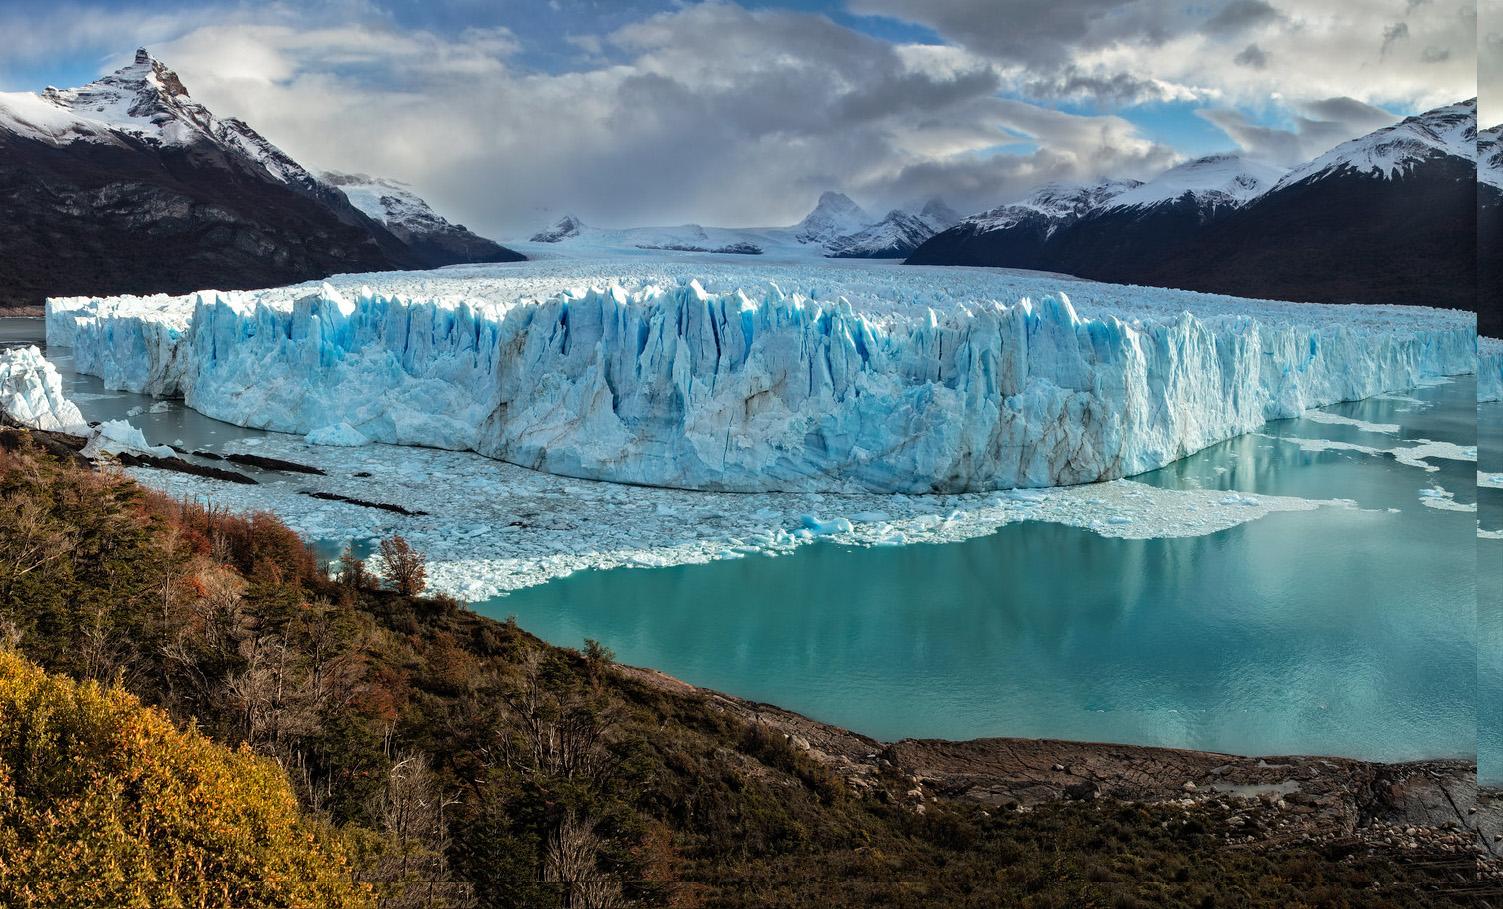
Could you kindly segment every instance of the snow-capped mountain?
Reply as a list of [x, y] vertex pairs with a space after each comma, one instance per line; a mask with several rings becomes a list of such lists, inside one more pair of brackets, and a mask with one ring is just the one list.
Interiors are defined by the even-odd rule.
[[218, 117], [191, 97], [179, 76], [142, 49], [131, 64], [82, 87], [30, 93], [0, 93], [0, 241], [0, 306], [38, 304], [48, 295], [154, 292], [262, 286], [352, 271], [423, 267], [469, 259], [411, 246], [239, 119]]
[[805, 257], [903, 258], [927, 239], [960, 219], [941, 199], [933, 198], [914, 209], [895, 209], [877, 220], [841, 192], [824, 192], [809, 215], [791, 227], [755, 228], [718, 228], [691, 224], [667, 227], [594, 228], [570, 213], [530, 237], [532, 243], [560, 244], [581, 251], [662, 250], [743, 255], [770, 254]]
[[838, 238], [854, 234], [877, 221], [845, 194], [826, 190], [819, 198], [816, 206], [794, 229], [794, 236], [799, 242], [809, 244], [825, 244]]
[[358, 210], [380, 223], [419, 255], [440, 265], [455, 262], [478, 263], [516, 261], [517, 254], [440, 216], [406, 184], [399, 181], [360, 174], [325, 172], [321, 176], [325, 182], [338, 188]]
[[1029, 222], [1037, 222], [1047, 225], [1050, 232], [1104, 206], [1121, 194], [1141, 185], [1138, 181], [1103, 180], [1093, 184], [1057, 183], [1047, 184], [1025, 198], [962, 219], [960, 223], [977, 232], [982, 232], [1007, 229]]
[[924, 243], [908, 260], [914, 264], [958, 264], [985, 265], [1004, 260], [1012, 267], [1046, 269], [1045, 245], [1057, 231], [1104, 207], [1121, 194], [1142, 185], [1137, 181], [1104, 180], [1089, 184], [1059, 182], [1047, 184], [1025, 198], [967, 217]]
[[826, 243], [830, 256], [856, 258], [899, 258], [908, 255], [936, 232], [930, 223], [917, 215], [901, 209], [892, 209], [881, 221], [848, 235], [834, 238]]
[[1481, 185], [1503, 192], [1503, 124], [1486, 129], [1478, 130], [1476, 139], [1478, 180]]
[[1322, 155], [1288, 172], [1280, 182], [1280, 188], [1336, 176], [1355, 175], [1392, 179], [1412, 174], [1430, 162], [1448, 159], [1474, 160], [1477, 153], [1477, 103], [1475, 98], [1409, 117], [1394, 125], [1341, 144]]
[[1346, 143], [1289, 171], [1233, 155], [1217, 155], [1181, 164], [1150, 181], [1115, 192], [1103, 189], [1100, 202], [1079, 188], [1049, 186], [1025, 200], [971, 217], [930, 239], [907, 260], [911, 264], [995, 265], [1058, 271], [1103, 281], [1173, 287], [1256, 297], [1325, 302], [1405, 303], [1470, 309], [1476, 304], [1477, 220], [1475, 100], [1430, 110]]
[[936, 197], [928, 200], [917, 211], [917, 216], [935, 232], [946, 229], [956, 224], [962, 219], [962, 215], [941, 199]]
[[535, 234], [530, 238], [532, 242], [555, 243], [580, 235], [585, 228], [584, 223], [572, 214], [564, 216], [549, 227]]
[[1110, 199], [1102, 209], [1125, 208], [1147, 209], [1166, 204], [1189, 200], [1204, 208], [1235, 207], [1245, 204], [1273, 187], [1286, 173], [1285, 168], [1231, 154], [1219, 154], [1199, 158], [1173, 167], [1152, 180], [1132, 187]]

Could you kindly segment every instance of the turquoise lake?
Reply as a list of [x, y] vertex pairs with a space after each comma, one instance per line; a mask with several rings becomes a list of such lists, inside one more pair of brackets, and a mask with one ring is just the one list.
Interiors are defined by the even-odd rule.
[[[1021, 523], [969, 542], [863, 549], [822, 542], [781, 557], [758, 556], [694, 566], [585, 572], [473, 606], [499, 619], [513, 614], [523, 627], [554, 643], [572, 646], [597, 638], [626, 663], [651, 666], [702, 686], [772, 703], [881, 738], [1013, 736], [1066, 738], [1189, 747], [1253, 754], [1320, 753], [1389, 760], [1477, 754], [1479, 662], [1477, 513], [1425, 507], [1419, 493], [1437, 483], [1463, 504], [1477, 501], [1475, 462], [1433, 459], [1434, 472], [1400, 464], [1387, 454], [1305, 450], [1280, 438], [1327, 439], [1386, 449], [1418, 438], [1476, 445], [1475, 382], [1466, 377], [1450, 383], [1325, 409], [1332, 414], [1403, 427], [1396, 436], [1303, 419], [1276, 422], [1137, 479], [1157, 485], [1356, 501], [1357, 507], [1277, 514], [1203, 537], [1133, 541], [1054, 524]], [[178, 409], [132, 418], [153, 441], [208, 445], [255, 433]], [[66, 386], [89, 419], [114, 418], [149, 399], [104, 391], [96, 379], [74, 375], [61, 355]], [[0, 343], [41, 328], [0, 323]]]
[[[1024, 523], [963, 543], [868, 549], [819, 544], [785, 555], [670, 568], [583, 573], [474, 606], [495, 618], [509, 615], [552, 642], [578, 646], [585, 637], [599, 639], [627, 663], [652, 666], [700, 685], [783, 706], [881, 738], [1012, 736], [1088, 739], [1254, 753], [1327, 753], [1391, 760], [1473, 754], [1476, 741], [1476, 515], [1424, 507], [1418, 492], [1437, 482], [1463, 503], [1475, 500], [1475, 463], [1437, 460], [1434, 474], [1382, 457], [1336, 452], [1312, 453], [1259, 435], [1228, 441], [1140, 479], [1154, 484], [1355, 500], [1360, 508], [1277, 514], [1207, 537], [1142, 541], [1118, 540], [1055, 524]], [[1411, 393], [1426, 405], [1374, 399], [1328, 409], [1367, 422], [1401, 424], [1401, 437], [1474, 444], [1474, 382], [1464, 380]], [[1352, 428], [1292, 419], [1267, 425], [1268, 435], [1331, 439], [1388, 448], [1394, 440]]]

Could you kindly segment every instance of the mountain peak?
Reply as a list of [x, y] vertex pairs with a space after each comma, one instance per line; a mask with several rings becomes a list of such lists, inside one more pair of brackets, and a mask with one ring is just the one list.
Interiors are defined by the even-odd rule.
[[1397, 123], [1341, 144], [1311, 161], [1289, 172], [1280, 182], [1281, 186], [1328, 177], [1343, 172], [1388, 179], [1406, 176], [1422, 163], [1432, 158], [1449, 157], [1475, 162], [1477, 153], [1477, 100], [1473, 98], [1442, 106], [1407, 117]]
[[1188, 196], [1197, 201], [1214, 205], [1241, 205], [1271, 189], [1287, 173], [1284, 168], [1231, 153], [1217, 153], [1190, 160], [1171, 168], [1148, 182], [1122, 193], [1111, 200], [1111, 207], [1147, 207], [1174, 201]]
[[566, 214], [548, 228], [535, 234], [529, 239], [533, 242], [556, 243], [569, 238], [577, 236], [586, 228], [583, 222], [576, 216], [572, 214]]
[[960, 221], [963, 217], [939, 197], [932, 197], [925, 202], [918, 212], [918, 217], [936, 230], [944, 230]]
[[152, 59], [147, 49], [143, 47], [136, 49], [134, 61], [134, 65], [141, 65], [151, 63]]
[[820, 196], [816, 206], [795, 228], [796, 239], [802, 243], [823, 243], [836, 237], [857, 232], [876, 220], [846, 195], [835, 191], [825, 191]]

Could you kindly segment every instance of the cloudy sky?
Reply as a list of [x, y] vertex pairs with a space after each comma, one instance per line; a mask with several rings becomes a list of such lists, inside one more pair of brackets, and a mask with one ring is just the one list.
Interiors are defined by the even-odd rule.
[[[1151, 175], [1187, 157], [1234, 149], [1287, 165], [1416, 111], [1477, 94], [1479, 11], [1474, 0], [808, 0], [552, 0], [316, 0], [289, 2], [7, 0], [0, 8], [0, 91], [80, 84], [123, 64], [140, 43], [179, 72], [192, 94], [221, 116], [238, 115], [309, 166], [383, 174], [408, 181], [444, 212], [491, 236], [516, 237], [569, 211], [601, 227], [655, 224], [775, 225], [796, 222], [824, 189], [841, 189], [874, 210], [939, 195], [962, 212], [983, 209], [1050, 180]], [[1484, 0], [1481, 78], [1490, 85], [1503, 50], [1500, 0]], [[1503, 107], [1484, 96], [1484, 118], [1503, 120]]]

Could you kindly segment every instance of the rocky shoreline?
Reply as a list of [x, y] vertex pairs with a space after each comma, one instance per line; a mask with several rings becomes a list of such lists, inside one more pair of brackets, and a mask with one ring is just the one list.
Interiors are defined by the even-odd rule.
[[1183, 749], [1042, 739], [987, 738], [964, 741], [917, 739], [884, 742], [779, 708], [691, 685], [655, 670], [617, 665], [617, 673], [661, 690], [707, 698], [712, 705], [739, 719], [761, 725], [837, 775], [856, 793], [902, 804], [921, 814], [933, 803], [977, 805], [988, 811], [1027, 811], [1056, 802], [1144, 803], [1183, 811], [1185, 821], [1216, 826], [1228, 844], [1255, 849], [1314, 849], [1335, 857], [1365, 851], [1391, 851], [1418, 861], [1454, 861], [1467, 893], [1503, 895], [1503, 790], [1479, 789], [1473, 760], [1443, 759], [1386, 764], [1338, 757], [1306, 756], [1253, 757]]

